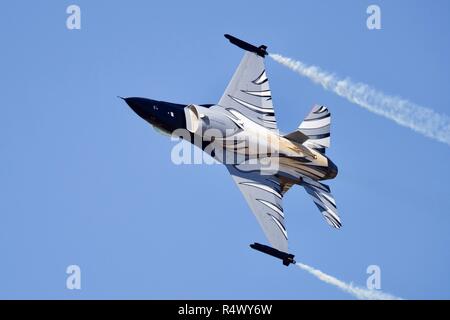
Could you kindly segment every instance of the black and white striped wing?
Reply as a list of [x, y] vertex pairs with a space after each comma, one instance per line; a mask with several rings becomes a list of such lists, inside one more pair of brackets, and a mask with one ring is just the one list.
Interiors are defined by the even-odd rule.
[[277, 125], [274, 111], [272, 103], [272, 98], [264, 62], [264, 58], [252, 52], [246, 52], [241, 62], [218, 104], [226, 109], [235, 109], [253, 121], [271, 130], [277, 130]]
[[284, 220], [284, 216], [282, 204], [282, 193], [280, 189], [280, 183], [278, 178], [272, 175], [262, 175], [257, 170], [249, 172], [241, 171], [235, 166], [231, 165], [227, 165], [228, 170], [244, 196], [272, 247], [284, 252], [288, 252], [288, 242], [287, 233]]

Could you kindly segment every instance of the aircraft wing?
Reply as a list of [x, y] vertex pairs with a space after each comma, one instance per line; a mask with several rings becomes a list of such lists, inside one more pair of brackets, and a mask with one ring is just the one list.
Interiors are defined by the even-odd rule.
[[271, 93], [264, 63], [264, 58], [256, 53], [247, 51], [242, 60], [218, 104], [226, 109], [234, 109], [253, 121], [271, 130], [277, 131], [277, 125], [274, 111], [272, 103]]
[[283, 195], [280, 189], [280, 181], [275, 175], [262, 175], [259, 170], [251, 170], [245, 171], [241, 169], [236, 165], [226, 165], [229, 171], [245, 198], [271, 245], [276, 249], [284, 252], [288, 251], [288, 241], [285, 225], [282, 204]]

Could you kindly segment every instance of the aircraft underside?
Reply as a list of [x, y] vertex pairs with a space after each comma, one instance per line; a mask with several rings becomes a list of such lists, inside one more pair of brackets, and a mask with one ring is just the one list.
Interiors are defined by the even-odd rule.
[[326, 223], [335, 228], [340, 228], [341, 224], [335, 201], [328, 186], [319, 181], [336, 178], [338, 171], [336, 165], [325, 155], [325, 151], [330, 145], [331, 114], [325, 106], [315, 105], [296, 130], [285, 135], [279, 133], [267, 74], [263, 59], [267, 55], [266, 46], [254, 46], [227, 34], [229, 41], [247, 51], [219, 102], [214, 105], [183, 105], [141, 98], [124, 98], [128, 105], [141, 117], [157, 128], [160, 132], [187, 139], [220, 162], [224, 164], [249, 205], [271, 246], [271, 247], [255, 243], [250, 247], [282, 260], [285, 265], [295, 262], [294, 255], [288, 253], [288, 239], [282, 200], [284, 196], [293, 185], [300, 185], [305, 189], [324, 216]]

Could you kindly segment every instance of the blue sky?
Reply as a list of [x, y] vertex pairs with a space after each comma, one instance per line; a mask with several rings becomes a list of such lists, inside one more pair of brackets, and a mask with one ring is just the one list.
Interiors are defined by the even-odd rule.
[[[219, 2], [203, 1], [9, 1], [2, 6], [0, 23], [1, 49], [0, 184], [0, 298], [190, 298], [349, 299], [349, 295], [321, 282], [295, 267], [285, 268], [279, 262], [248, 248], [249, 243], [266, 241], [248, 206], [223, 166], [175, 165], [169, 160], [173, 142], [155, 132], [115, 96], [140, 96], [180, 103], [217, 103], [244, 52], [226, 42], [222, 35], [227, 32], [254, 43], [268, 45], [270, 50], [372, 85], [387, 94], [396, 95], [450, 116], [449, 1], [401, 1], [227, 1]], [[337, 200], [344, 226], [339, 232], [328, 227], [308, 195], [298, 187], [289, 192], [284, 200], [291, 249], [298, 259], [340, 279], [364, 286], [367, 266], [373, 264], [381, 266], [383, 290], [408, 299], [450, 298], [450, 244], [449, 146], [427, 138], [370, 113], [326, 91], [269, 59], [267, 65], [280, 130], [288, 132], [296, 128], [314, 103], [327, 104], [333, 115], [332, 146], [328, 154], [341, 169], [337, 179], [329, 183]], [[366, 7], [375, 2], [382, 9], [382, 31], [369, 31], [366, 27]], [[66, 290], [66, 266], [77, 263], [82, 269], [82, 291]], [[74, 2], [82, 8], [82, 30], [66, 30], [66, 7]]]

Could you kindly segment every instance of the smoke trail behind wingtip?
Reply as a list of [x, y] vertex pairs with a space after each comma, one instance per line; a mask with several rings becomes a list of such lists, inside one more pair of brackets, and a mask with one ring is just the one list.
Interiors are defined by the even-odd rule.
[[296, 263], [297, 266], [313, 275], [320, 280], [324, 282], [332, 285], [352, 295], [358, 299], [363, 300], [402, 300], [402, 298], [396, 297], [392, 295], [379, 291], [366, 289], [349, 284], [342, 281], [319, 270], [305, 264], [301, 263]]
[[331, 91], [340, 96], [345, 98], [349, 101], [374, 113], [385, 117], [392, 120], [398, 124], [409, 128], [428, 137], [450, 145], [450, 117], [446, 115], [440, 114], [426, 107], [420, 106], [401, 98], [387, 95], [363, 83], [354, 82], [348, 78], [344, 79], [340, 79], [335, 75], [322, 70], [318, 67], [313, 65], [309, 66], [300, 61], [285, 57], [279, 54], [269, 54], [272, 59], [316, 83], [321, 85], [325, 89]]

